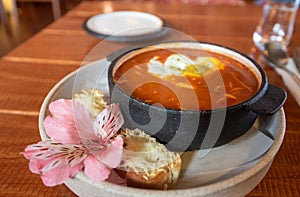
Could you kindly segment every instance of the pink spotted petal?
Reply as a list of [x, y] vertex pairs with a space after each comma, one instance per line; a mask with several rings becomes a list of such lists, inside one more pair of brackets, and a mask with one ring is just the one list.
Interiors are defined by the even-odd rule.
[[94, 123], [93, 117], [91, 115], [86, 107], [80, 103], [76, 101], [75, 100], [73, 110], [74, 108], [74, 117], [76, 129], [83, 143], [84, 143], [87, 141], [93, 140], [97, 140], [97, 138], [94, 133], [93, 123]]
[[110, 138], [120, 129], [124, 122], [123, 116], [122, 115], [118, 104], [112, 104], [107, 107], [97, 116], [95, 121], [94, 124], [94, 131], [97, 137], [103, 140], [103, 141], [107, 141]]
[[42, 169], [41, 164], [42, 163], [38, 160], [30, 160], [29, 164], [29, 168], [31, 172], [37, 174], [41, 174], [41, 167]]
[[60, 99], [55, 101], [49, 104], [49, 110], [51, 114], [55, 119], [62, 120], [65, 122], [71, 123], [74, 122], [73, 115], [73, 102], [72, 100]]
[[76, 144], [81, 143], [81, 140], [79, 136], [74, 123], [72, 125], [70, 122], [56, 119], [51, 116], [48, 116], [44, 121], [44, 127], [47, 134], [52, 140], [57, 141], [61, 143], [74, 143]]
[[119, 136], [117, 136], [112, 142], [112, 143], [108, 145], [106, 149], [102, 151], [96, 151], [94, 152], [90, 151], [96, 158], [107, 166], [111, 168], [115, 168], [118, 167], [121, 161], [123, 149], [123, 138]]
[[83, 164], [82, 163], [73, 167], [65, 166], [63, 166], [59, 168], [54, 169], [45, 173], [41, 176], [43, 183], [47, 186], [55, 186], [64, 183], [69, 177], [73, 177], [76, 173], [83, 168]]
[[102, 162], [97, 159], [92, 155], [89, 155], [84, 161], [85, 169], [84, 167], [84, 172], [87, 176], [89, 178], [93, 181], [97, 182], [99, 181], [103, 181], [107, 179], [110, 173], [111, 169], [105, 166]]
[[71, 168], [78, 165], [83, 162], [84, 159], [88, 156], [88, 152], [87, 148], [83, 145], [66, 144], [62, 144], [50, 141], [44, 141], [34, 144], [27, 147], [23, 153], [24, 157], [30, 160], [29, 166], [30, 170], [34, 173], [40, 174], [44, 174], [48, 172], [62, 167], [65, 168], [66, 166]]
[[74, 166], [71, 168], [70, 169], [70, 175], [69, 173], [70, 177], [74, 177], [78, 172], [84, 169], [84, 162], [79, 163], [78, 165]]

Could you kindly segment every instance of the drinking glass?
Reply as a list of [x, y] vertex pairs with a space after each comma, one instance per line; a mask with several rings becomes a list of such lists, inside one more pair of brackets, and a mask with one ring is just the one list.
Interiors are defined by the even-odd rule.
[[283, 44], [287, 46], [289, 45], [292, 35], [295, 21], [299, 5], [300, 0], [268, 0], [263, 7], [263, 11], [262, 16], [259, 22], [253, 35], [253, 39], [254, 43], [259, 49], [264, 50], [264, 44], [273, 41], [281, 42]]

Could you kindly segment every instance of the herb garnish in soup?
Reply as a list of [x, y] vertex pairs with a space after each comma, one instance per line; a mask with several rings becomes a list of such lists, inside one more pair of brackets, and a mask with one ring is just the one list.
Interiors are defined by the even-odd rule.
[[160, 105], [170, 109], [185, 110], [209, 110], [234, 105], [246, 100], [255, 94], [259, 86], [257, 77], [250, 69], [241, 63], [225, 55], [220, 54], [197, 49], [177, 49], [158, 49], [144, 52], [133, 56], [121, 63], [114, 72], [114, 80], [118, 87], [128, 94], [149, 104]]

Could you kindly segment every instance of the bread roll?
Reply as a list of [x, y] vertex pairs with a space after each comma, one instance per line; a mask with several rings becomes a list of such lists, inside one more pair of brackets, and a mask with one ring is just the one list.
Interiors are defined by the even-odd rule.
[[86, 90], [81, 90], [80, 92], [73, 95], [73, 98], [74, 100], [79, 102], [86, 107], [89, 111], [93, 118], [96, 118], [98, 114], [100, 114], [103, 109], [107, 107], [107, 104], [104, 98], [104, 96], [101, 90], [93, 89], [84, 89]]
[[166, 189], [171, 188], [175, 186], [180, 173], [181, 167], [181, 159], [178, 153], [171, 152], [167, 150], [165, 146], [157, 142], [155, 138], [149, 136], [142, 131], [138, 129], [132, 130], [126, 129], [125, 131], [121, 131], [121, 135], [123, 136], [124, 140], [124, 146], [122, 160], [119, 168], [116, 170], [120, 177], [125, 178], [127, 186], [131, 186], [135, 187], [151, 189]]

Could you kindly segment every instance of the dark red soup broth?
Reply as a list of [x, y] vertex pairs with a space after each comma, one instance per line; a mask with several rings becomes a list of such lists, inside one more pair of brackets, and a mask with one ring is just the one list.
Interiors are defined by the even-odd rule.
[[[227, 56], [220, 54], [206, 51], [190, 49], [178, 49], [174, 50], [158, 49], [157, 50], [147, 51], [136, 55], [119, 64], [114, 71], [114, 80], [118, 87], [122, 89], [126, 93], [149, 104], [160, 105], [166, 108], [181, 110], [207, 110], [221, 108], [231, 106], [242, 102], [248, 99], [256, 93], [259, 87], [259, 80], [255, 73], [246, 66], [239, 62]], [[163, 78], [158, 77], [148, 72], [148, 61], [158, 55], [158, 60], [164, 62], [170, 55], [179, 53], [185, 55], [191, 58], [202, 57], [215, 57], [224, 65], [224, 69], [219, 69], [203, 76], [193, 76], [189, 75], [179, 76], [174, 75]], [[189, 88], [182, 86], [178, 86], [178, 84], [189, 84]]]

